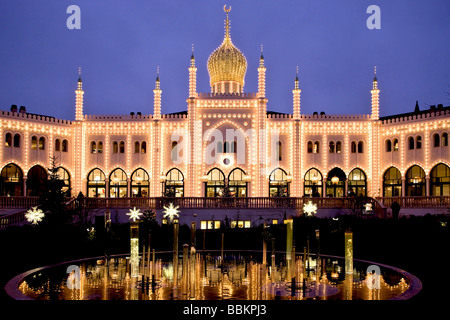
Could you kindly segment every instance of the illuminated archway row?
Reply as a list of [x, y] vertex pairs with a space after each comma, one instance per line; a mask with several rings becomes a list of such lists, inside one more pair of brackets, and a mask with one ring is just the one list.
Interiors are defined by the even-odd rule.
[[[40, 196], [46, 191], [48, 178], [48, 173], [46, 169], [40, 165], [35, 165], [29, 169], [25, 177], [21, 167], [14, 163], [9, 163], [2, 168], [0, 175], [0, 196]], [[70, 190], [71, 186], [71, 178], [68, 170], [63, 167], [59, 167], [57, 172], [61, 181], [63, 181], [62, 190], [66, 192]], [[26, 178], [26, 184], [23, 183]]]

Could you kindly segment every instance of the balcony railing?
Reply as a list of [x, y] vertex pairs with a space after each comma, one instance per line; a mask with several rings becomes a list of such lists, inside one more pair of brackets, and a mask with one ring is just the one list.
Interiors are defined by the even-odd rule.
[[382, 203], [385, 207], [390, 208], [393, 202], [395, 201], [399, 204], [401, 208], [450, 208], [450, 196], [411, 196], [407, 197], [377, 197], [376, 199]]
[[38, 205], [38, 203], [39, 197], [32, 197], [12, 196], [1, 196], [0, 199], [0, 208], [30, 208]]

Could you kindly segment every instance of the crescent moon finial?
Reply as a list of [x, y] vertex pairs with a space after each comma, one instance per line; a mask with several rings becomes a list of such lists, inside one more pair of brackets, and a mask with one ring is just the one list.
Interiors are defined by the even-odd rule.
[[228, 14], [231, 10], [231, 6], [227, 9], [226, 10], [226, 5], [224, 5], [224, 12], [226, 12]]

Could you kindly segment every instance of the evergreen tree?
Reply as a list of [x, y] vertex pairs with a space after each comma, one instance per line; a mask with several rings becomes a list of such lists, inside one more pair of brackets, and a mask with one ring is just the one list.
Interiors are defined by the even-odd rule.
[[48, 179], [45, 192], [42, 193], [39, 200], [39, 207], [46, 213], [46, 217], [44, 221], [50, 224], [54, 223], [59, 225], [67, 222], [70, 217], [66, 208], [66, 204], [70, 197], [70, 190], [64, 190], [64, 181], [61, 180], [58, 172], [60, 168], [57, 164], [57, 157], [54, 156], [49, 158], [51, 159], [51, 164], [50, 168], [47, 168], [48, 172]]

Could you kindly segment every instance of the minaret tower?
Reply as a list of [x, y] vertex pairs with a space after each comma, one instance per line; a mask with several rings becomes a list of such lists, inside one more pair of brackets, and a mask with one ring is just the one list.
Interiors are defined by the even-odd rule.
[[298, 66], [296, 70], [295, 86], [293, 91], [293, 118], [297, 120], [300, 119], [300, 97], [301, 91], [299, 88], [298, 68]]
[[156, 80], [155, 89], [153, 90], [154, 94], [154, 105], [153, 118], [156, 119], [160, 119], [161, 117], [161, 97], [162, 91], [160, 88], [159, 70], [159, 66], [157, 69], [157, 76]]
[[375, 66], [374, 70], [373, 89], [371, 90], [372, 100], [372, 106], [371, 119], [374, 120], [379, 120], [379, 96], [380, 90], [378, 89], [376, 72], [376, 68]]
[[196, 75], [197, 69], [195, 65], [194, 49], [194, 45], [192, 45], [192, 50], [191, 61], [189, 69], [189, 97], [195, 97], [197, 92], [196, 87]]
[[83, 98], [84, 92], [82, 89], [81, 69], [81, 66], [79, 69], [79, 76], [77, 86], [77, 90], [75, 91], [76, 95], [76, 101], [75, 120], [78, 121], [82, 121], [83, 119]]
[[258, 97], [260, 98], [264, 98], [265, 96], [265, 75], [266, 69], [264, 65], [263, 46], [262, 44], [261, 46], [261, 50], [260, 63], [258, 69]]

